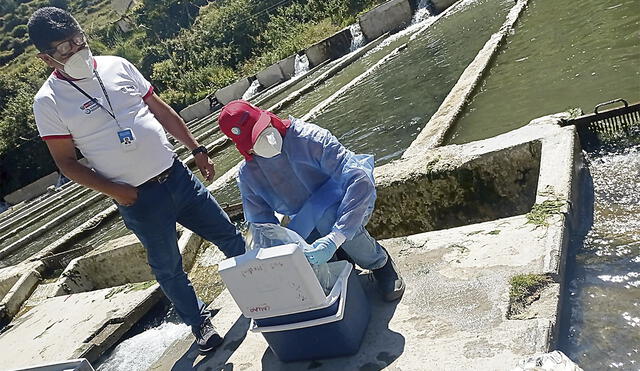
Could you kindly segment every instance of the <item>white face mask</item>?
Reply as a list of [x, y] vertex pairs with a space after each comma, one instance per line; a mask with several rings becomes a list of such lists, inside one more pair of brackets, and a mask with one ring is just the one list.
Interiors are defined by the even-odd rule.
[[281, 153], [282, 145], [282, 137], [276, 128], [270, 126], [263, 130], [261, 134], [258, 137], [253, 147], [253, 150], [255, 154], [261, 157], [267, 158], [271, 158]]
[[91, 52], [89, 48], [85, 48], [80, 50], [71, 56], [63, 66], [63, 70], [66, 74], [75, 79], [82, 79], [92, 77], [94, 68], [93, 61], [93, 57]]

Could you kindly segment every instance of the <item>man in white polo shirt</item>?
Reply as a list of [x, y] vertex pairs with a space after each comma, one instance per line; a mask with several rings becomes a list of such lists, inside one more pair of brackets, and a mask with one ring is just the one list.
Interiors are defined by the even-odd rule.
[[[183, 269], [181, 257], [177, 244], [175, 222], [180, 223], [215, 244], [229, 257], [244, 254], [245, 246], [243, 238], [205, 187], [177, 158], [164, 130], [192, 150], [197, 167], [208, 180], [212, 179], [214, 170], [205, 148], [199, 145], [178, 115], [154, 93], [152, 86], [131, 63], [124, 59], [112, 56], [92, 56], [85, 35], [76, 20], [66, 11], [51, 6], [34, 11], [28, 25], [30, 38], [40, 52], [37, 56], [55, 70], [34, 97], [34, 113], [39, 132], [60, 170], [71, 180], [110, 196], [117, 204], [126, 226], [136, 234], [146, 249], [149, 263], [161, 287], [185, 323], [191, 325], [200, 351], [210, 351], [223, 341], [213, 327], [203, 304], [197, 297]], [[76, 158], [76, 147], [89, 162], [90, 168], [80, 164]]]

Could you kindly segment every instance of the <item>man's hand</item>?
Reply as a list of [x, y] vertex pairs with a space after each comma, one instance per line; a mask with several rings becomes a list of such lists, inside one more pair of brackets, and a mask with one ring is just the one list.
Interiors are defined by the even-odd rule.
[[204, 153], [197, 153], [194, 157], [195, 163], [203, 177], [208, 181], [212, 180], [215, 174], [213, 162], [209, 159], [208, 155]]
[[123, 206], [130, 206], [134, 204], [138, 197], [138, 192], [137, 188], [127, 184], [121, 184], [117, 183], [114, 187], [113, 191], [109, 194], [117, 203]]

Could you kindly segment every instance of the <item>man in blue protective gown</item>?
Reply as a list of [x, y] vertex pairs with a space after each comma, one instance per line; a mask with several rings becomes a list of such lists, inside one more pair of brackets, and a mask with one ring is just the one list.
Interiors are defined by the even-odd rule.
[[246, 221], [254, 223], [279, 223], [274, 212], [289, 216], [291, 220], [288, 227], [304, 237], [313, 247], [304, 253], [311, 264], [320, 264], [329, 261], [339, 248], [361, 267], [372, 271], [385, 301], [395, 301], [403, 296], [405, 285], [391, 257], [383, 247], [369, 235], [365, 228], [374, 207], [376, 192], [373, 177], [373, 155], [357, 155], [345, 148], [329, 131], [298, 119], [284, 120], [245, 101], [237, 100], [226, 105], [218, 117], [221, 131], [231, 139], [245, 159], [239, 170], [238, 182], [241, 193]]

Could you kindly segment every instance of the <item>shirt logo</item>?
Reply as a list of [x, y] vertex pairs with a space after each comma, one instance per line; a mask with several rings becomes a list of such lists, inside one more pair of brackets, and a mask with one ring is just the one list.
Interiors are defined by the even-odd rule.
[[131, 85], [129, 85], [121, 88], [120, 91], [124, 93], [135, 93], [136, 91], [136, 90], [135, 86]]
[[80, 108], [86, 115], [90, 114], [94, 111], [101, 107], [92, 100], [90, 100], [81, 105]]

